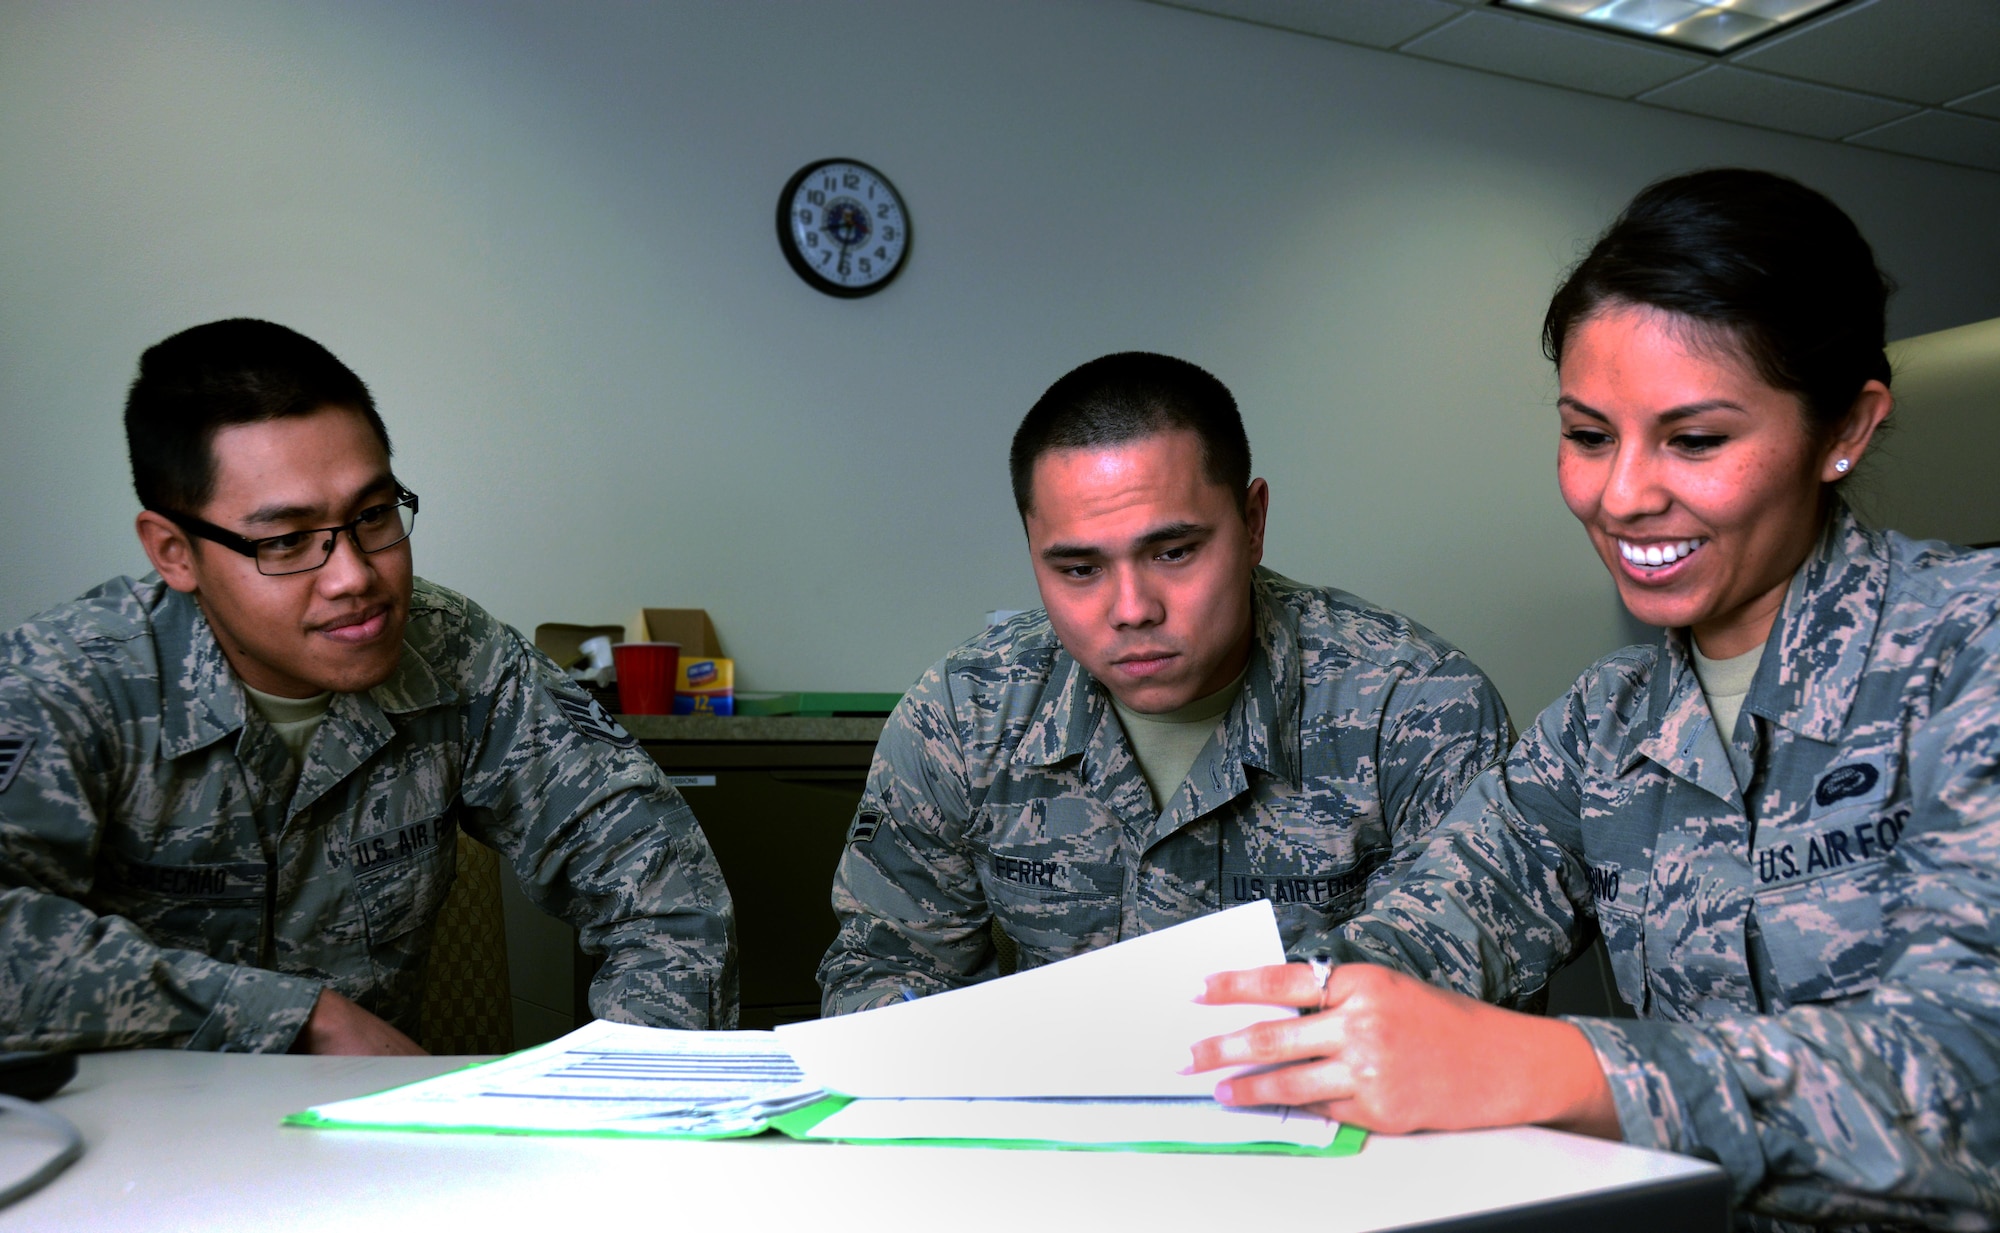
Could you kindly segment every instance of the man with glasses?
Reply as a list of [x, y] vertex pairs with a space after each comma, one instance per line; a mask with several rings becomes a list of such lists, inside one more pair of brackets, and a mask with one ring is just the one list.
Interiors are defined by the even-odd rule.
[[556, 668], [471, 601], [413, 576], [410, 543], [420, 501], [394, 478], [386, 430], [362, 381], [317, 343], [272, 323], [232, 319], [186, 330], [145, 352], [125, 410], [142, 545], [157, 574], [115, 580], [0, 637], [0, 974], [0, 1049], [146, 1047], [337, 1053], [417, 1053], [425, 966], [437, 912], [452, 880], [459, 827], [509, 858], [531, 900], [578, 925], [584, 950], [606, 956], [589, 996], [601, 1017], [689, 1029], [734, 1026], [736, 997], [731, 901], [713, 856], [686, 805], [634, 740]]

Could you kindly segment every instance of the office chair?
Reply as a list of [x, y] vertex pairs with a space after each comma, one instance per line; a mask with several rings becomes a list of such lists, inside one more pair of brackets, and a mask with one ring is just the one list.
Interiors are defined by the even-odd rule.
[[497, 853], [458, 831], [455, 879], [436, 922], [421, 1015], [423, 1045], [433, 1054], [487, 1054], [511, 1052], [514, 1045], [506, 940], [502, 913], [499, 859]]
[[989, 919], [990, 936], [998, 956], [998, 971], [1001, 976], [1014, 974], [1018, 967], [1018, 949], [1016, 943], [1002, 928], [997, 917]]

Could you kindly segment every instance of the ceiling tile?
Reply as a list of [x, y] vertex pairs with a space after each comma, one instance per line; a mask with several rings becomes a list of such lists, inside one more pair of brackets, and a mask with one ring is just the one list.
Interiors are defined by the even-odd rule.
[[1951, 105], [1953, 109], [1996, 118], [2000, 118], [2000, 85], [1955, 101]]
[[1732, 57], [1731, 63], [1843, 88], [1936, 105], [2000, 82], [2000, 4], [1992, 0], [1866, 0], [1834, 11], [1791, 34], [1783, 34]]
[[1157, 0], [1170, 5], [1369, 46], [1389, 49], [1463, 12], [1462, 6], [1447, 0]]
[[1643, 102], [1702, 115], [1822, 138], [1842, 138], [1918, 111], [1914, 105], [1867, 95], [1857, 94], [1727, 66], [1717, 66], [1639, 96]]
[[2000, 172], [2000, 122], [1933, 110], [1928, 110], [1849, 139], [1853, 143], [1885, 150]]
[[1617, 97], [1630, 97], [1691, 73], [1711, 62], [1707, 58], [1656, 49], [1633, 39], [1597, 35], [1544, 19], [1511, 16], [1479, 9], [1402, 46], [1403, 52], [1525, 79]]

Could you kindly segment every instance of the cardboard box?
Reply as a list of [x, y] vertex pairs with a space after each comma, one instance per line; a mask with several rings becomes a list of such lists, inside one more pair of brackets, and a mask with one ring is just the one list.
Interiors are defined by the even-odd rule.
[[536, 626], [534, 638], [535, 647], [565, 670], [585, 660], [580, 644], [594, 637], [607, 636], [614, 642], [626, 640], [626, 627], [613, 625], [589, 625], [558, 623], [546, 623]]
[[679, 643], [683, 665], [690, 659], [714, 658], [722, 656], [723, 652], [713, 624], [705, 609], [643, 608], [625, 626], [622, 641], [659, 641]]

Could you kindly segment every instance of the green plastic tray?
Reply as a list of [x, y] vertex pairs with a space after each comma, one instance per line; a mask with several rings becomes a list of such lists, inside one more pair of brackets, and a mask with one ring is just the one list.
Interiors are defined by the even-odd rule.
[[735, 696], [735, 714], [740, 715], [795, 715], [817, 717], [855, 716], [862, 717], [877, 717], [889, 715], [903, 695], [895, 692], [807, 692], [745, 693], [739, 691]]

